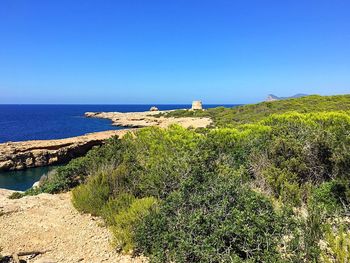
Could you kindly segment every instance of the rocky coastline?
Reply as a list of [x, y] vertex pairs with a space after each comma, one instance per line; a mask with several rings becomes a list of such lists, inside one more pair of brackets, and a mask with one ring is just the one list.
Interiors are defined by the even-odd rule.
[[105, 140], [117, 135], [121, 137], [131, 129], [126, 129], [124, 130], [115, 130], [92, 133], [81, 136], [73, 137], [65, 139], [49, 140], [38, 140], [19, 142], [9, 142], [0, 144], [0, 171], [20, 170], [28, 168], [45, 166], [64, 163], [73, 158], [78, 157], [83, 155], [93, 147], [103, 144]]
[[[0, 144], [0, 171], [22, 170], [22, 169], [45, 166], [64, 163], [72, 159], [83, 155], [93, 147], [101, 145], [108, 139], [116, 135], [120, 137], [133, 129], [124, 129], [122, 130], [112, 130], [88, 134], [80, 136], [63, 139], [51, 140], [38, 140], [19, 142], [9, 142]], [[102, 118], [111, 120], [113, 125], [124, 127], [138, 128], [143, 127], [157, 126], [164, 128], [174, 124], [178, 124], [186, 128], [199, 128], [209, 126], [212, 122], [210, 118], [195, 118], [185, 117], [181, 118], [165, 117], [159, 113], [165, 113], [169, 111], [147, 111], [145, 112], [131, 112], [127, 113], [113, 112], [86, 112], [85, 116], [91, 118]]]
[[161, 113], [166, 113], [170, 111], [147, 111], [145, 112], [130, 112], [126, 113], [116, 112], [86, 112], [84, 116], [91, 118], [100, 118], [107, 119], [111, 120], [113, 125], [118, 126], [138, 128], [141, 127], [157, 126], [165, 128], [173, 124], [178, 124], [186, 128], [191, 128], [189, 127], [198, 128], [203, 128], [209, 126], [212, 122], [211, 118], [203, 117], [199, 118], [187, 117], [173, 118], [175, 117], [164, 117]]

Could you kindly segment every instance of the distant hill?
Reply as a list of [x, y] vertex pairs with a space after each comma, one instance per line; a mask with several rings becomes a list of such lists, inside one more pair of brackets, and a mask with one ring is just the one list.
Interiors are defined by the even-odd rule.
[[265, 101], [269, 102], [272, 101], [282, 100], [294, 98], [298, 98], [308, 96], [307, 94], [297, 94], [293, 96], [287, 97], [279, 97], [275, 95], [271, 94], [269, 94]]

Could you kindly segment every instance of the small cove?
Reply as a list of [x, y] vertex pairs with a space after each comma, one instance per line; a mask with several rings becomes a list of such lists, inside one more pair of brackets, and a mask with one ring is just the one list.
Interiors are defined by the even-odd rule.
[[16, 171], [0, 172], [0, 188], [4, 188], [6, 189], [20, 191], [24, 191], [30, 188], [34, 183], [40, 179], [42, 175], [46, 174], [54, 169], [58, 167], [59, 166], [44, 166], [46, 167], [41, 167], [31, 168], [24, 170]]

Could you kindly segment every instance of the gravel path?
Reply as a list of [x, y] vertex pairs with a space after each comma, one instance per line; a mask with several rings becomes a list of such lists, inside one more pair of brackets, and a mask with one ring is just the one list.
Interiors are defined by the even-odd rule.
[[46, 194], [41, 194], [37, 196], [30, 196], [15, 200], [11, 200], [7, 198], [11, 193], [11, 191], [0, 189], [0, 246], [2, 255], [11, 255], [15, 253], [31, 251], [48, 251], [29, 260], [27, 262], [45, 263], [54, 262], [133, 262], [137, 263], [146, 261], [145, 259], [119, 255], [110, 245], [110, 233], [100, 219], [78, 213], [71, 204], [70, 197], [70, 193], [54, 195]]

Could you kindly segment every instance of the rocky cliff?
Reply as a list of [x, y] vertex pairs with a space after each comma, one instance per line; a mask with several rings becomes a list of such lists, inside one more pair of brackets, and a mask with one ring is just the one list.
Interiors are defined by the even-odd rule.
[[32, 167], [37, 167], [55, 164], [58, 164], [66, 162], [73, 158], [82, 156], [94, 146], [103, 144], [105, 140], [115, 135], [122, 136], [128, 131], [126, 130], [119, 130], [115, 131], [108, 131], [88, 134], [83, 136], [74, 137], [65, 139], [53, 140], [40, 140], [20, 142], [9, 142], [0, 144], [0, 171], [13, 170], [19, 170]]

